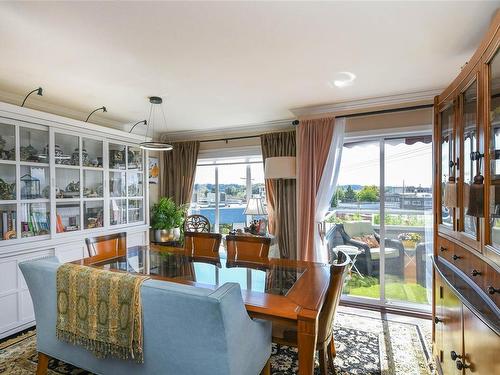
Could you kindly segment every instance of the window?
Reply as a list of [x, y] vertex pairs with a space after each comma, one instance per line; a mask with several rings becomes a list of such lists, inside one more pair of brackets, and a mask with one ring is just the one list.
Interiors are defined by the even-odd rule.
[[257, 219], [244, 213], [249, 198], [261, 199], [264, 206], [266, 205], [263, 165], [261, 157], [249, 156], [238, 158], [200, 159], [198, 162], [190, 208], [190, 214], [201, 214], [209, 219], [212, 227], [212, 231], [227, 234], [232, 231], [242, 229], [248, 225], [250, 220]]

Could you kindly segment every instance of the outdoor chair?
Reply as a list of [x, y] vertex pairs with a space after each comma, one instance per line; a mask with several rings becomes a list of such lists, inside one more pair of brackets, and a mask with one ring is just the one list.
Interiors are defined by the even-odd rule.
[[[369, 221], [354, 221], [334, 225], [328, 232], [326, 236], [328, 252], [331, 259], [335, 259], [335, 247], [342, 245], [354, 246], [362, 251], [357, 257], [356, 266], [361, 274], [369, 276], [378, 276], [380, 272], [380, 235], [374, 229]], [[404, 273], [404, 261], [405, 257], [403, 244], [398, 240], [386, 238], [384, 242], [385, 246], [385, 269], [387, 274], [403, 277]], [[368, 241], [368, 236], [373, 236], [374, 241]]]

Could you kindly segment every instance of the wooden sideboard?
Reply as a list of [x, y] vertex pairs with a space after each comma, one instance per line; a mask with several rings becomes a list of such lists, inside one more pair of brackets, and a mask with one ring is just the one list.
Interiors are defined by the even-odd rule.
[[435, 116], [434, 138], [435, 142], [434, 216], [435, 232], [434, 240], [433, 337], [433, 352], [439, 372], [443, 374], [500, 374], [500, 361], [495, 355], [500, 352], [500, 111], [500, 14], [498, 10], [489, 29], [477, 50], [452, 83], [435, 100], [434, 108]]

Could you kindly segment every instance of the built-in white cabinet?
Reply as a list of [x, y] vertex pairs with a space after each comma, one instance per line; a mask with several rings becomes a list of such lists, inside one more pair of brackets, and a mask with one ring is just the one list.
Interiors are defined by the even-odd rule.
[[34, 324], [34, 316], [30, 296], [17, 264], [25, 260], [54, 255], [62, 262], [70, 262], [88, 256], [84, 238], [126, 231], [128, 246], [147, 244], [148, 238], [148, 191], [146, 165], [147, 154], [137, 146], [144, 138], [114, 129], [103, 127], [11, 105], [0, 102], [0, 339]]

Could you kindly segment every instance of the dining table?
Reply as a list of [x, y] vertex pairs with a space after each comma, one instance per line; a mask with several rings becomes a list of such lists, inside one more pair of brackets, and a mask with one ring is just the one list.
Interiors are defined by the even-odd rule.
[[327, 264], [288, 259], [268, 258], [260, 260], [245, 261], [228, 259], [224, 252], [217, 253], [212, 257], [197, 257], [188, 249], [151, 244], [130, 247], [120, 253], [104, 258], [83, 258], [73, 263], [119, 272], [147, 275], [151, 278], [204, 288], [215, 289], [227, 282], [239, 283], [243, 300], [250, 317], [268, 320], [281, 326], [287, 326], [297, 331], [298, 357], [299, 374], [304, 375], [313, 374], [319, 314], [324, 303], [329, 284], [330, 268]]

